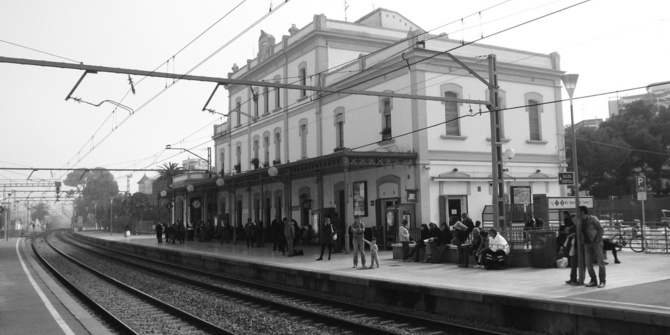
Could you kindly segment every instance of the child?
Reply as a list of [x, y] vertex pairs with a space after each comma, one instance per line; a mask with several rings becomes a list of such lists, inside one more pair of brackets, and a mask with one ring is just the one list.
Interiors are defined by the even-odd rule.
[[370, 268], [374, 267], [375, 261], [377, 264], [377, 268], [379, 268], [378, 253], [378, 247], [376, 243], [376, 239], [374, 237], [370, 239], [372, 240], [371, 241], [363, 240], [370, 246], [371, 256], [371, 263]]

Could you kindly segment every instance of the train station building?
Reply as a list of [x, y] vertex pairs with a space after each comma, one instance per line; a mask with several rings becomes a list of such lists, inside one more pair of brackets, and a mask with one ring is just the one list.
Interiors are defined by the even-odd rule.
[[[221, 219], [238, 226], [250, 219], [263, 221], [266, 228], [276, 216], [292, 218], [302, 225], [311, 225], [316, 230], [324, 215], [336, 213], [349, 225], [358, 214], [368, 227], [377, 227], [380, 234], [386, 235], [403, 218], [409, 219], [411, 229], [429, 222], [446, 222], [450, 216], [467, 212], [475, 220], [492, 223], [492, 218], [486, 215], [492, 204], [492, 134], [489, 110], [484, 102], [489, 101], [489, 89], [478, 77], [489, 78], [489, 55], [495, 55], [499, 94], [501, 147], [503, 151], [505, 202], [525, 207], [534, 202], [533, 198], [566, 196], [567, 189], [558, 183], [558, 173], [565, 171], [564, 125], [561, 106], [561, 83], [560, 56], [556, 53], [544, 54], [458, 40], [444, 34], [429, 34], [400, 13], [380, 8], [353, 22], [332, 20], [323, 15], [315, 15], [313, 21], [301, 28], [293, 26], [280, 39], [261, 31], [258, 41], [258, 55], [241, 66], [234, 64], [227, 78], [243, 81], [269, 83], [275, 86], [228, 84], [229, 105], [225, 106], [226, 122], [214, 126], [213, 168], [211, 173], [189, 173], [175, 179], [173, 195], [177, 197], [177, 208], [186, 220], [218, 223]], [[302, 89], [287, 89], [281, 85], [301, 85]], [[349, 94], [347, 90], [365, 91], [371, 94]], [[448, 101], [449, 97], [469, 102]], [[325, 90], [308, 90], [310, 86]]]

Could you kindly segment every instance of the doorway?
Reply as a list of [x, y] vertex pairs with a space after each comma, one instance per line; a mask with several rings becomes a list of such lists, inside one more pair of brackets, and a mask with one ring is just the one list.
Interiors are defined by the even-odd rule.
[[442, 196], [440, 200], [440, 218], [441, 222], [445, 222], [450, 223], [451, 221], [450, 219], [455, 217], [458, 220], [460, 220], [462, 214], [467, 212], [467, 196]]

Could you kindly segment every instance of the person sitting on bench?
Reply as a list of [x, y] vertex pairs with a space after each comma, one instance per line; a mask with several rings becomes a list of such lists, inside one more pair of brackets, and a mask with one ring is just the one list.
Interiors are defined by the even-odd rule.
[[487, 269], [498, 269], [505, 266], [504, 261], [505, 256], [509, 254], [510, 250], [510, 247], [506, 240], [498, 232], [495, 228], [489, 228], [488, 246], [479, 252], [484, 255], [484, 267]]

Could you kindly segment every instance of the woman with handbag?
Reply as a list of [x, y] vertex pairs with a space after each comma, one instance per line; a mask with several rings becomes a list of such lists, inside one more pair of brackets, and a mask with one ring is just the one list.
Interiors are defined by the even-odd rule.
[[328, 256], [328, 260], [332, 259], [331, 258], [332, 250], [332, 246], [333, 240], [336, 240], [337, 238], [336, 232], [335, 232], [331, 223], [330, 218], [326, 218], [322, 229], [320, 238], [321, 244], [321, 252], [320, 257], [316, 261], [321, 261], [326, 247], [327, 245], [329, 253]]

